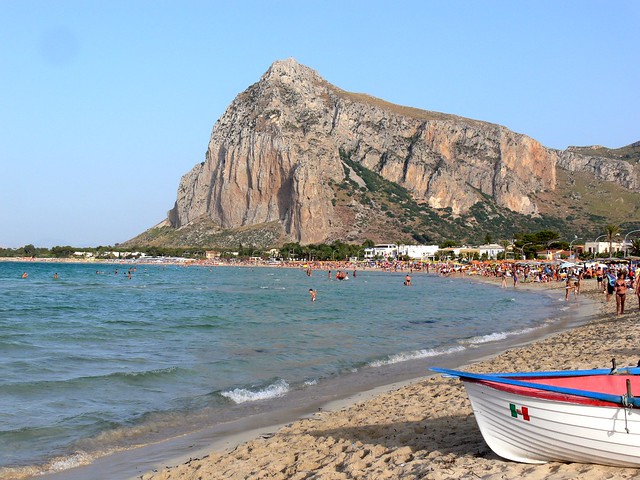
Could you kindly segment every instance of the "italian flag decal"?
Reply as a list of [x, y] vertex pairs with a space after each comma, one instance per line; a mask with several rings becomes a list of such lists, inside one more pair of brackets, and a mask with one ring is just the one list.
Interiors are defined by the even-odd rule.
[[511, 403], [509, 406], [510, 406], [511, 415], [513, 418], [517, 418], [521, 415], [523, 420], [528, 421], [530, 421], [530, 415], [529, 417], [528, 407], [518, 407], [514, 404]]

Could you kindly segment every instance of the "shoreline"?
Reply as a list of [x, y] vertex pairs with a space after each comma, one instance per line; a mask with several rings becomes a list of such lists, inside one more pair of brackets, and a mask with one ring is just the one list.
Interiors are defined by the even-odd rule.
[[[468, 478], [472, 471], [479, 477], [488, 479], [509, 478], [637, 478], [637, 469], [586, 464], [552, 463], [539, 465], [521, 464], [501, 459], [486, 446], [478, 429], [465, 392], [458, 380], [435, 375], [347, 406], [338, 405], [335, 410], [320, 413], [311, 418], [299, 420], [282, 428], [267, 438], [259, 437], [238, 445], [233, 451], [212, 453], [201, 459], [192, 459], [180, 465], [156, 472], [148, 472], [139, 477], [145, 480], [184, 480], [194, 478], [383, 478]], [[612, 357], [617, 358], [619, 365], [635, 365], [640, 354], [633, 351], [634, 341], [640, 334], [640, 315], [635, 298], [630, 298], [629, 313], [617, 319], [611, 311], [612, 304], [595, 304], [599, 311], [587, 324], [559, 332], [466, 366], [465, 370], [480, 372], [534, 370], [608, 368]], [[592, 287], [587, 295], [601, 299]]]
[[[91, 464], [39, 477], [49, 479], [98, 478], [188, 479], [194, 478], [195, 472], [188, 467], [202, 469], [204, 464], [218, 465], [208, 471], [206, 478], [248, 478], [249, 472], [216, 476], [225, 462], [231, 462], [234, 471], [242, 472], [234, 452], [248, 447], [253, 452], [260, 443], [268, 450], [272, 438], [290, 437], [288, 431], [301, 423], [332, 422], [332, 416], [339, 418], [346, 412], [360, 409], [362, 402], [381, 402], [397, 407], [395, 397], [404, 390], [414, 391], [433, 382], [434, 376], [428, 374], [428, 363], [421, 359], [425, 375], [393, 382], [363, 391], [358, 391], [339, 399], [323, 403], [316, 412], [297, 409], [279, 412], [262, 421], [256, 428], [255, 418], [250, 417], [242, 420], [244, 428], [239, 431], [226, 424], [209, 427], [197, 432], [143, 447], [116, 453], [95, 459]], [[550, 332], [536, 331], [535, 337], [512, 339], [516, 341], [491, 343], [483, 352], [479, 351], [441, 363], [453, 367], [467, 364], [480, 365], [506, 354], [513, 349], [517, 350], [545, 341], [571, 329], [575, 323], [587, 321], [592, 322], [599, 320], [582, 312], [578, 318], [564, 326], [554, 325]], [[544, 295], [562, 287], [563, 283], [556, 284], [524, 284], [522, 289], [535, 290]], [[114, 472], [114, 462], [137, 465], [135, 473], [122, 471]], [[476, 276], [463, 276], [469, 280], [491, 283], [500, 288], [499, 279]], [[275, 476], [257, 476], [252, 478], [292, 478], [289, 473]], [[177, 466], [154, 473], [155, 469], [177, 464]], [[369, 412], [372, 417], [380, 416], [377, 408], [375, 412]], [[172, 444], [170, 449], [163, 448], [166, 441]], [[277, 453], [272, 451], [266, 456], [277, 457]], [[255, 470], [250, 461], [246, 468]], [[302, 448], [300, 455], [310, 454]], [[423, 476], [419, 478], [439, 478]], [[349, 478], [338, 476], [334, 478]]]
[[[184, 480], [201, 476], [205, 478], [458, 478], [468, 477], [472, 470], [485, 478], [571, 478], [580, 477], [603, 478], [632, 478], [637, 476], [637, 469], [595, 465], [550, 463], [541, 465], [520, 464], [501, 459], [486, 446], [478, 429], [465, 392], [459, 380], [434, 375], [379, 392], [363, 392], [363, 398], [355, 398], [355, 403], [339, 403], [331, 409], [286, 425], [266, 438], [258, 437], [239, 444], [232, 451], [213, 451], [203, 459], [189, 459], [183, 464], [138, 476], [144, 480]], [[467, 365], [463, 369], [476, 372], [534, 370], [609, 368], [611, 357], [616, 357], [619, 365], [635, 364], [638, 359], [633, 351], [633, 338], [638, 338], [640, 314], [634, 298], [630, 298], [630, 312], [618, 319], [611, 311], [612, 305], [597, 301], [599, 294], [594, 292], [593, 282], [585, 283], [585, 296], [591, 297], [598, 311], [586, 324], [558, 332]]]

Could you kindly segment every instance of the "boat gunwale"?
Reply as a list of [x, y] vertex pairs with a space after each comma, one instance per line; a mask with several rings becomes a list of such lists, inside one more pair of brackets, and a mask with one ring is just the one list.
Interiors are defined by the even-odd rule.
[[[586, 390], [549, 385], [522, 380], [518, 380], [517, 378], [574, 377], [612, 374], [610, 370], [559, 371], [555, 372], [526, 372], [502, 374], [478, 374], [436, 367], [430, 369], [448, 376], [460, 378], [464, 382], [480, 383], [506, 392], [520, 395], [570, 403], [577, 403], [598, 406], [640, 408], [640, 399], [626, 394], [619, 395]], [[629, 376], [640, 377], [640, 368], [634, 367], [620, 370], [613, 374], [624, 377]]]

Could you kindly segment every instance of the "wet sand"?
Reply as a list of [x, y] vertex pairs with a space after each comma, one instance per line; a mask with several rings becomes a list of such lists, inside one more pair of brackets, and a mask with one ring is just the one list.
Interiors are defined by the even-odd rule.
[[[236, 438], [225, 444], [212, 445], [210, 453], [161, 470], [148, 472], [136, 477], [144, 480], [239, 479], [444, 479], [467, 478], [499, 479], [510, 478], [552, 479], [600, 478], [619, 479], [638, 478], [639, 470], [596, 465], [551, 463], [540, 465], [521, 464], [502, 459], [493, 453], [485, 443], [476, 424], [468, 399], [459, 380], [434, 376], [350, 403], [338, 403], [314, 415], [261, 434], [250, 439]], [[635, 295], [628, 295], [628, 313], [616, 318], [614, 301], [605, 304], [604, 295], [595, 292], [595, 281], [585, 281], [582, 295], [592, 297], [596, 311], [589, 323], [507, 351], [496, 356], [464, 367], [468, 371], [483, 372], [538, 370], [608, 368], [614, 356], [619, 366], [636, 364], [640, 358], [640, 313]], [[563, 283], [541, 285], [529, 284], [521, 287], [559, 290], [554, 294], [564, 296]]]

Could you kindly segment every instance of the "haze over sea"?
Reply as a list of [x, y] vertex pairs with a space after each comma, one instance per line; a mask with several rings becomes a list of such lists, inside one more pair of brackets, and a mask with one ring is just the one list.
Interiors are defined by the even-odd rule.
[[[493, 342], [535, 334], [557, 322], [557, 299], [524, 291], [427, 274], [413, 275], [413, 286], [403, 287], [404, 272], [359, 271], [347, 281], [330, 280], [326, 271], [315, 270], [310, 278], [300, 269], [102, 264], [0, 262], [0, 475], [29, 467], [28, 471], [64, 469], [109, 451], [153, 442], [214, 424], [283, 407], [295, 408], [397, 380], [427, 375], [427, 367], [459, 353], [472, 353]], [[309, 288], [317, 289], [317, 302], [310, 302]]]

